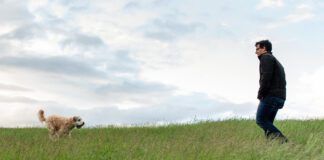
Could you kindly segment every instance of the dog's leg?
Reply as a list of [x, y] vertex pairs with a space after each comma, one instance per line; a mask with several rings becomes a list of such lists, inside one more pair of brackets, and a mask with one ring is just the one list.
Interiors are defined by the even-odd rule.
[[72, 138], [71, 134], [71, 130], [68, 134], [68, 137], [71, 138]]
[[62, 129], [59, 129], [58, 133], [59, 137], [64, 137], [68, 136], [69, 132], [68, 129], [64, 128], [60, 128]]
[[57, 140], [57, 135], [54, 129], [49, 129], [49, 135], [50, 139], [54, 141]]
[[47, 127], [49, 131], [49, 137], [52, 141], [56, 141], [58, 139], [57, 132], [56, 128], [52, 125], [49, 123], [47, 123]]

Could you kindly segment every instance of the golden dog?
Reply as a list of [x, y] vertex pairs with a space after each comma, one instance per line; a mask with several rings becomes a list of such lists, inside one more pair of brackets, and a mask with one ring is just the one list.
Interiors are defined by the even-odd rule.
[[46, 125], [49, 131], [49, 135], [52, 140], [58, 139], [60, 137], [67, 136], [71, 137], [71, 133], [72, 129], [76, 127], [79, 129], [85, 124], [79, 116], [68, 117], [64, 117], [55, 115], [49, 116], [45, 118], [44, 112], [43, 110], [39, 110], [38, 115], [39, 120], [43, 123], [45, 122]]

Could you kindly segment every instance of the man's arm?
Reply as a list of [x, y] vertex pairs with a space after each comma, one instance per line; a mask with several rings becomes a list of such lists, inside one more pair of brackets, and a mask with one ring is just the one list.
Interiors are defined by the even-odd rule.
[[262, 100], [267, 93], [268, 92], [271, 85], [271, 80], [273, 75], [274, 63], [273, 59], [272, 57], [268, 55], [264, 55], [260, 60], [260, 73], [261, 71], [260, 80], [260, 87], [258, 93], [258, 99]]

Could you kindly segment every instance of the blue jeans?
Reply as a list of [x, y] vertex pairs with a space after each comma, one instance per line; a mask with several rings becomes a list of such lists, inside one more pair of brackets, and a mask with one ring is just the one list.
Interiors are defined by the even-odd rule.
[[273, 123], [276, 115], [279, 109], [281, 109], [284, 105], [285, 100], [280, 98], [274, 97], [265, 97], [264, 99], [260, 100], [256, 116], [256, 122], [264, 131], [265, 135], [267, 138], [274, 137], [284, 137], [284, 136], [281, 131], [277, 128], [275, 127]]

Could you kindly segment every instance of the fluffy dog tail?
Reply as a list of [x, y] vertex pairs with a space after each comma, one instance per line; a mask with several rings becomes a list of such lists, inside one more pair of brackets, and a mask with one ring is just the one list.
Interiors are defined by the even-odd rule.
[[43, 110], [39, 110], [38, 115], [38, 119], [39, 117], [40, 122], [45, 122], [46, 120], [45, 116], [44, 115], [44, 111]]

